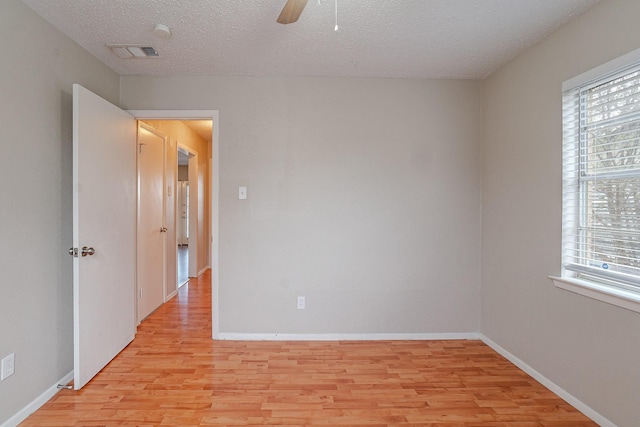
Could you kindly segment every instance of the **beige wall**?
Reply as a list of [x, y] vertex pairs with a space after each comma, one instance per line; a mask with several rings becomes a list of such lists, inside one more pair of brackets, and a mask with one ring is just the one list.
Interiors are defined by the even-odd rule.
[[640, 315], [636, 313], [555, 288], [547, 275], [560, 275], [561, 241], [561, 85], [563, 81], [634, 49], [640, 48], [640, 3], [636, 0], [606, 0], [501, 69], [485, 81], [483, 101], [483, 155], [482, 332], [487, 336], [619, 426], [637, 426], [640, 419], [640, 377], [637, 370], [640, 357]]
[[[220, 111], [220, 331], [231, 333], [430, 333], [475, 332], [479, 329], [480, 223], [480, 86], [478, 82], [454, 81], [318, 78], [224, 78], [208, 77], [160, 78], [123, 76], [121, 80], [122, 107], [130, 109], [216, 109]], [[307, 296], [307, 310], [296, 310], [297, 295]], [[248, 200], [238, 201], [238, 186], [248, 186]]]
[[0, 210], [2, 225], [0, 241], [0, 358], [15, 352], [15, 374], [0, 383], [0, 425], [71, 371], [73, 367], [72, 278], [72, 260], [66, 252], [72, 245], [71, 225], [72, 205], [72, 83], [79, 83], [114, 103], [118, 102], [119, 80], [117, 75], [98, 62], [95, 58], [45, 22], [18, 0], [3, 0], [0, 13], [0, 55], [3, 59], [0, 68], [0, 128], [2, 132], [2, 152], [0, 166], [4, 180]]

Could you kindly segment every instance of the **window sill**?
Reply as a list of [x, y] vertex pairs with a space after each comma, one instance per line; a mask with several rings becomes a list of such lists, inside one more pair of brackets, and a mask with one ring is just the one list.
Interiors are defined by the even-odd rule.
[[553, 276], [549, 276], [556, 287], [620, 307], [636, 312], [640, 313], [640, 294], [633, 292], [615, 288], [587, 280], [574, 278], [564, 278]]

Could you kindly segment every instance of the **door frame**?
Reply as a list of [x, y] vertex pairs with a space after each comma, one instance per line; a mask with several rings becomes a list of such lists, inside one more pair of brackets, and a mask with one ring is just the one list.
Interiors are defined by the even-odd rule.
[[211, 241], [207, 243], [210, 245], [210, 257], [212, 296], [212, 339], [218, 339], [219, 335], [219, 240], [219, 184], [220, 180], [219, 173], [219, 155], [220, 151], [219, 144], [219, 110], [125, 110], [137, 120], [212, 120], [213, 126], [210, 150], [211, 154], [210, 181], [211, 190], [210, 199], [210, 227]]
[[[178, 143], [177, 150], [188, 153], [188, 172], [189, 194], [189, 210], [187, 214], [189, 221], [188, 233], [189, 237], [188, 268], [188, 277], [197, 277], [198, 273], [197, 265], [199, 240], [198, 237], [199, 232], [198, 217], [199, 194], [198, 171], [199, 156], [198, 152], [183, 144]], [[190, 243], [195, 241], [195, 245]]]

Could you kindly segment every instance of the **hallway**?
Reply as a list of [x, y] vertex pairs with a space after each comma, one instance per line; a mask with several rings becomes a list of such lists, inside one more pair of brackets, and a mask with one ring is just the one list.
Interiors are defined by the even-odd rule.
[[177, 296], [162, 306], [141, 323], [134, 341], [80, 391], [63, 390], [21, 424], [25, 426], [202, 425], [267, 425], [392, 426], [425, 425], [508, 426], [517, 423], [524, 426], [597, 426], [587, 418], [480, 341], [333, 341], [329, 342], [215, 341], [211, 340], [211, 279], [209, 270], [181, 287]]

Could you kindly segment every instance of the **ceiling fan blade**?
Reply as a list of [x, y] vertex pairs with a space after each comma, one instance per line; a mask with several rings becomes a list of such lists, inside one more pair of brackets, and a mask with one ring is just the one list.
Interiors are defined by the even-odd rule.
[[283, 8], [277, 20], [278, 23], [285, 24], [296, 22], [300, 16], [306, 5], [308, 0], [287, 0], [287, 2]]

